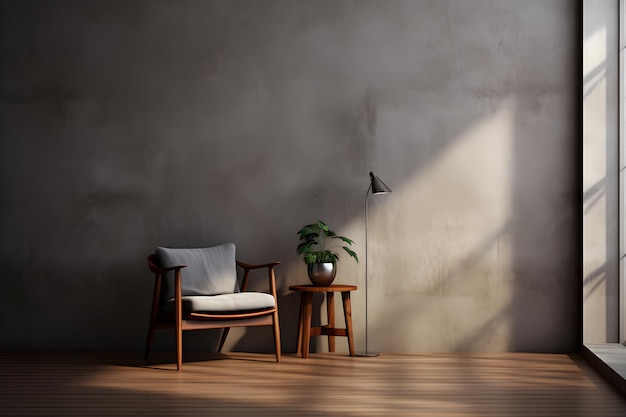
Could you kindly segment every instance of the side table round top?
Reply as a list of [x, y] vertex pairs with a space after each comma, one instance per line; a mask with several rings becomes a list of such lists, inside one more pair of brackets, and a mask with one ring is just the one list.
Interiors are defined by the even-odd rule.
[[331, 285], [327, 287], [323, 287], [317, 286], [310, 284], [306, 285], [294, 285], [289, 287], [289, 290], [293, 291], [306, 292], [340, 292], [353, 291], [357, 290], [357, 286], [353, 285], [343, 285], [339, 284]]

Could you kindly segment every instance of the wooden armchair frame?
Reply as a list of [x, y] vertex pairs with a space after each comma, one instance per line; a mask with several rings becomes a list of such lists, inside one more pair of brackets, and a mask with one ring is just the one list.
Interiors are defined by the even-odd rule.
[[[237, 265], [244, 269], [240, 292], [246, 291], [250, 275], [250, 271], [264, 268], [268, 269], [269, 286], [270, 292], [276, 302], [274, 307], [252, 312], [239, 312], [219, 314], [199, 313], [184, 313], [182, 303], [182, 294], [181, 271], [186, 265], [164, 268], [159, 265], [156, 254], [150, 254], [147, 259], [150, 270], [155, 274], [155, 281], [150, 321], [144, 358], [148, 358], [155, 331], [159, 329], [175, 329], [176, 337], [176, 345], [177, 371], [182, 368], [182, 332], [187, 330], [224, 329], [217, 352], [221, 352], [229, 331], [231, 327], [265, 326], [270, 324], [273, 328], [273, 332], [276, 356], [276, 361], [280, 363], [281, 355], [281, 346], [275, 273], [274, 268], [282, 262], [275, 262], [257, 265], [236, 261]], [[175, 275], [174, 302], [175, 314], [167, 314], [161, 311], [161, 290], [165, 272], [174, 271]]]

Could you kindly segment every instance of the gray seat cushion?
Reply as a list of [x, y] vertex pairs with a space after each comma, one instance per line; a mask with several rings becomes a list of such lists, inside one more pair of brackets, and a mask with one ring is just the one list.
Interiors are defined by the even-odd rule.
[[[167, 268], [182, 265], [188, 266], [181, 270], [182, 284], [182, 296], [229, 294], [239, 292], [237, 279], [236, 260], [236, 249], [234, 244], [228, 243], [212, 247], [181, 249], [158, 247], [156, 252], [160, 265]], [[174, 297], [174, 271], [165, 274], [163, 293], [163, 299], [168, 300]]]
[[[241, 292], [237, 293], [209, 296], [185, 296], [182, 298], [183, 302], [183, 309], [185, 313], [194, 312], [199, 313], [203, 312], [220, 314], [225, 313], [239, 312], [260, 310], [275, 307], [275, 301], [273, 296], [267, 293], [253, 292]], [[174, 312], [174, 300], [172, 297], [163, 307], [163, 312], [170, 313]]]

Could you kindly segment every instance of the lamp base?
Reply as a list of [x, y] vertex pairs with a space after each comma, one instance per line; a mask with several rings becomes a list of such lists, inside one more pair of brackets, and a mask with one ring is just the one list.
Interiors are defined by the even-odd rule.
[[377, 352], [368, 351], [364, 352], [355, 352], [355, 357], [376, 357], [380, 355], [381, 354]]

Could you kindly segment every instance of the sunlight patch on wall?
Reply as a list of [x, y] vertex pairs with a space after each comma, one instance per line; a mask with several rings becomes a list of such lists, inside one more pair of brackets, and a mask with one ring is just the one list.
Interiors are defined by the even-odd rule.
[[583, 76], [586, 76], [592, 73], [595, 69], [604, 65], [607, 56], [606, 43], [607, 41], [606, 26], [603, 26], [587, 37], [585, 37], [583, 45], [584, 58], [583, 63]]
[[[401, 350], [408, 347], [415, 338], [429, 338], [429, 351], [457, 345], [458, 350], [480, 350], [484, 346], [490, 349], [507, 349], [510, 333], [507, 311], [512, 298], [513, 250], [508, 225], [512, 212], [512, 159], [515, 101], [506, 97], [494, 112], [449, 142], [446, 148], [430, 158], [430, 162], [380, 203], [380, 209], [370, 212], [370, 227], [376, 234], [376, 239], [370, 239], [369, 281], [370, 295], [370, 314], [376, 321], [372, 326], [374, 333], [392, 332], [385, 340], [394, 347], [380, 346], [381, 350]], [[391, 330], [388, 325], [390, 318], [386, 313], [389, 305], [394, 305], [394, 325]], [[474, 339], [478, 331], [482, 336]]]
[[583, 74], [584, 78], [583, 121], [583, 224], [584, 257], [583, 262], [583, 292], [585, 325], [583, 327], [583, 338], [584, 342], [605, 341], [607, 323], [605, 299], [606, 293], [607, 231], [607, 173], [608, 169], [607, 162], [608, 155], [607, 140], [609, 133], [607, 126], [607, 86], [606, 71], [607, 49], [607, 27], [604, 25], [583, 40]]

